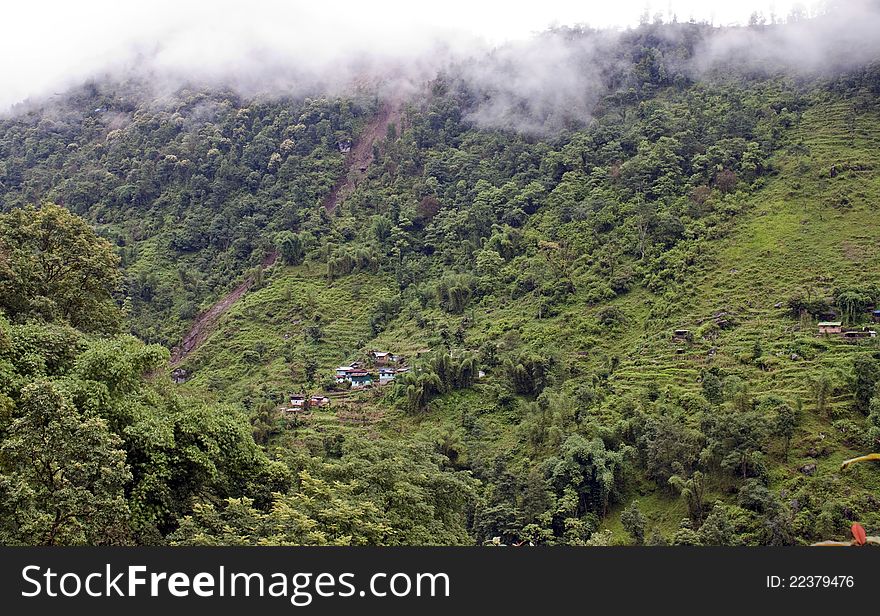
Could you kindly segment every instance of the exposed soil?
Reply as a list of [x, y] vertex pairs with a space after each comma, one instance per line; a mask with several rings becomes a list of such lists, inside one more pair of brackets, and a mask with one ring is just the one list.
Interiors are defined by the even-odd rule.
[[[255, 278], [251, 275], [218, 301], [209, 309], [198, 316], [183, 338], [180, 344], [172, 349], [170, 364], [174, 367], [180, 364], [187, 355], [203, 343], [212, 331], [218, 319], [234, 305], [254, 284]], [[277, 260], [277, 251], [273, 251], [266, 256], [261, 265], [262, 270], [269, 267]]]
[[[389, 124], [400, 122], [402, 107], [399, 102], [387, 102], [382, 104], [378, 114], [365, 128], [346, 156], [345, 161], [346, 172], [339, 180], [324, 200], [322, 205], [331, 214], [338, 204], [348, 197], [363, 178], [373, 160], [373, 145], [386, 137]], [[254, 276], [250, 276], [220, 299], [209, 309], [197, 317], [179, 345], [172, 349], [170, 365], [175, 368], [194, 350], [204, 342], [213, 330], [219, 318], [233, 306], [254, 285]], [[264, 269], [274, 264], [277, 258], [277, 251], [272, 251], [264, 260], [261, 267]]]
[[386, 137], [388, 125], [399, 124], [402, 108], [400, 102], [390, 101], [382, 104], [376, 117], [367, 125], [346, 156], [345, 163], [346, 172], [339, 180], [324, 200], [323, 205], [328, 213], [332, 213], [340, 202], [349, 196], [366, 174], [369, 167], [373, 160], [373, 145]]

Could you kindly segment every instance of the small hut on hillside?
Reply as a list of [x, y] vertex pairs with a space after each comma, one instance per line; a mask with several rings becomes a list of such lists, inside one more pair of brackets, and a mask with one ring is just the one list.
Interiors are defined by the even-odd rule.
[[822, 321], [818, 323], [818, 331], [819, 335], [838, 335], [842, 333], [842, 322], [836, 321]]
[[290, 396], [289, 401], [289, 408], [300, 409], [306, 407], [306, 399], [304, 395], [295, 394]]
[[877, 332], [867, 327], [862, 328], [864, 329], [856, 330], [848, 330], [843, 332], [842, 335], [844, 339], [853, 340], [868, 338], [873, 338], [877, 336]]
[[672, 340], [678, 342], [691, 341], [692, 337], [690, 330], [686, 329], [677, 329], [673, 331]]
[[387, 366], [391, 364], [395, 364], [401, 361], [402, 357], [391, 352], [385, 351], [378, 351], [374, 350], [369, 352], [369, 356], [377, 367], [380, 366]]

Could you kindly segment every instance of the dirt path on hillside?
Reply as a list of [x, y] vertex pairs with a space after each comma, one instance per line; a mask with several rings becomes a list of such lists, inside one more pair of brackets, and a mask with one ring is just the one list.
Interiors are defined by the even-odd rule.
[[[180, 344], [172, 349], [170, 362], [171, 368], [179, 365], [188, 354], [203, 343], [212, 331], [218, 319], [234, 305], [253, 285], [255, 281], [255, 276], [251, 275], [227, 294], [220, 299], [209, 309], [198, 316], [183, 338]], [[265, 269], [274, 264], [278, 256], [277, 251], [272, 250], [261, 263], [261, 269]]]
[[399, 122], [402, 112], [402, 105], [400, 101], [389, 101], [382, 104], [377, 115], [365, 128], [346, 156], [345, 163], [346, 172], [339, 180], [324, 200], [323, 205], [328, 213], [332, 213], [340, 202], [349, 196], [364, 177], [370, 165], [373, 161], [373, 145], [386, 137], [388, 126], [396, 123], [400, 132]]
[[[402, 111], [402, 104], [398, 101], [382, 103], [377, 115], [365, 128], [345, 158], [345, 172], [322, 203], [324, 207], [331, 214], [337, 205], [350, 195], [365, 175], [373, 159], [373, 145], [386, 137], [388, 125], [399, 123]], [[214, 329], [219, 318], [241, 299], [254, 284], [254, 276], [250, 276], [220, 299], [209, 309], [198, 316], [184, 336], [180, 344], [172, 349], [170, 364], [172, 368], [178, 366], [189, 354], [203, 343]], [[274, 264], [278, 256], [276, 251], [272, 251], [263, 262], [260, 268], [265, 269]]]

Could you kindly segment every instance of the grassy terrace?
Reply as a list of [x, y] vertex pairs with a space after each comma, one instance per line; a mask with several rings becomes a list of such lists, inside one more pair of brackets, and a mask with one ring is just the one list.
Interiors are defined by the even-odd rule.
[[[571, 369], [588, 372], [616, 357], [620, 359], [607, 384], [614, 394], [639, 394], [649, 386], [661, 391], [699, 393], [701, 371], [713, 367], [748, 380], [753, 396], [774, 395], [803, 403], [805, 414], [787, 461], [783, 461], [777, 444], [770, 453], [780, 461], [772, 476], [773, 488], [795, 490], [810, 481], [833, 493], [867, 494], [880, 487], [876, 471], [868, 466], [840, 475], [839, 461], [862, 452], [851, 447], [845, 431], [852, 421], [851, 395], [833, 394], [827, 414], [817, 414], [810, 381], [824, 369], [841, 385], [847, 379], [853, 355], [877, 348], [876, 339], [852, 344], [839, 339], [817, 339], [814, 321], [797, 321], [787, 312], [786, 301], [797, 292], [828, 296], [835, 286], [878, 281], [880, 222], [872, 206], [880, 200], [880, 185], [875, 176], [880, 156], [880, 116], [855, 115], [856, 137], [848, 136], [854, 113], [849, 103], [829, 102], [812, 106], [771, 161], [777, 172], [742, 200], [747, 201], [731, 232], [713, 244], [696, 275], [677, 295], [664, 317], [652, 314], [657, 297], [639, 287], [611, 302], [625, 314], [627, 327], [604, 329], [596, 315], [605, 305], [592, 305], [575, 295], [556, 317], [537, 320], [530, 298], [478, 304], [465, 313], [474, 323], [464, 346], [476, 349], [483, 340], [519, 340], [546, 348]], [[461, 318], [428, 308], [421, 315], [432, 326], [420, 328], [407, 308], [385, 331], [373, 338], [369, 321], [380, 299], [393, 297], [396, 283], [389, 277], [359, 272], [328, 284], [323, 264], [311, 262], [299, 267], [274, 266], [260, 289], [250, 293], [221, 319], [214, 334], [185, 364], [195, 375], [186, 387], [210, 397], [240, 400], [257, 391], [287, 392], [305, 388], [304, 360], [312, 356], [318, 363], [318, 384], [325, 381], [335, 366], [377, 347], [412, 356], [416, 350], [438, 345], [441, 325], [453, 332]], [[370, 434], [459, 443], [465, 462], [469, 448], [479, 447], [496, 454], [521, 449], [523, 411], [500, 409], [495, 401], [501, 377], [492, 373], [472, 390], [456, 392], [434, 401], [427, 415], [408, 416], [389, 405], [389, 389], [333, 394], [333, 408], [314, 412], [306, 424], [291, 431], [289, 443], [297, 444], [321, 434], [356, 429]], [[683, 500], [636, 480], [633, 492], [651, 525], [671, 535], [687, 512]], [[462, 435], [462, 407], [477, 427], [480, 440], [471, 442]], [[733, 498], [726, 485], [710, 484], [708, 500]], [[674, 342], [670, 334], [679, 327], [694, 332], [691, 342]], [[604, 525], [622, 538], [619, 516], [614, 511]], [[712, 318], [723, 312], [731, 326], [715, 327]], [[808, 464], [817, 464], [816, 474], [807, 478], [799, 469]], [[315, 326], [322, 332], [318, 341], [308, 333]]]

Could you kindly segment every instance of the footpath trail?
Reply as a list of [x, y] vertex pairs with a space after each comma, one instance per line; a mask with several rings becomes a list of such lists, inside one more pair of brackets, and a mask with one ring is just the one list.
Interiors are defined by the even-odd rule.
[[[329, 213], [333, 212], [339, 203], [349, 196], [365, 175], [373, 159], [373, 145], [385, 137], [389, 124], [399, 123], [402, 107], [399, 102], [384, 102], [380, 108], [378, 113], [365, 128], [346, 156], [345, 161], [345, 171], [323, 202], [323, 206]], [[239, 301], [255, 283], [255, 276], [251, 275], [219, 300], [207, 310], [197, 317], [178, 345], [172, 349], [170, 365], [173, 368], [181, 364], [186, 357], [203, 343], [213, 331], [220, 317]], [[278, 256], [277, 251], [272, 251], [263, 262], [260, 268], [265, 269], [274, 264]]]

